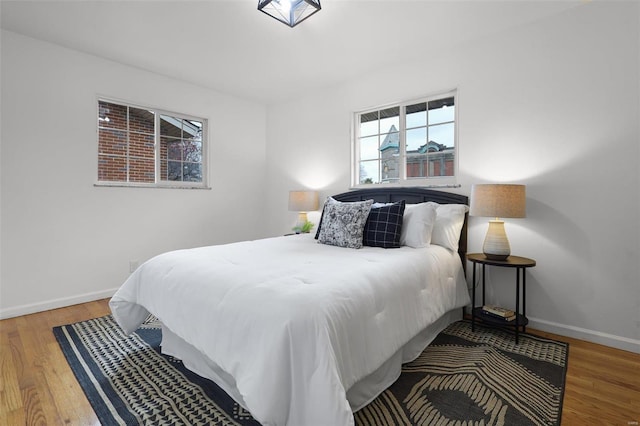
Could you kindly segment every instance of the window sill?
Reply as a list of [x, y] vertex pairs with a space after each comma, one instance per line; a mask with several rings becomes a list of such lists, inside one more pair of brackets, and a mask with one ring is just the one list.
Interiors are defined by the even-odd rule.
[[456, 183], [442, 183], [438, 184], [434, 183], [428, 183], [416, 181], [413, 182], [409, 181], [404, 181], [401, 183], [388, 183], [366, 184], [361, 184], [351, 185], [350, 189], [364, 189], [369, 188], [392, 187], [396, 187], [400, 188], [405, 187], [411, 187], [432, 188], [436, 189], [455, 188], [459, 188], [463, 185]]
[[171, 184], [160, 184], [152, 183], [154, 184], [136, 183], [114, 182], [96, 182], [93, 187], [107, 187], [132, 188], [171, 189], [183, 189], [206, 190], [210, 190], [212, 187], [201, 184], [199, 185]]

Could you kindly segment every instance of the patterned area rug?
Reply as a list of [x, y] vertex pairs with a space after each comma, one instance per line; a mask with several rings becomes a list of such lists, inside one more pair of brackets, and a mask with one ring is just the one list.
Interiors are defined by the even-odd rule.
[[[354, 415], [357, 425], [559, 425], [562, 406], [568, 351], [567, 344], [525, 334], [520, 336], [520, 343], [516, 345], [512, 334], [476, 325], [476, 331], [472, 333], [469, 321], [458, 321], [444, 330], [416, 360], [404, 366], [400, 378], [376, 399]], [[161, 325], [151, 318], [131, 336], [126, 336], [110, 316], [54, 328], [54, 333], [69, 363], [102, 425], [258, 425], [251, 415], [212, 382], [190, 372], [177, 360], [160, 354]]]

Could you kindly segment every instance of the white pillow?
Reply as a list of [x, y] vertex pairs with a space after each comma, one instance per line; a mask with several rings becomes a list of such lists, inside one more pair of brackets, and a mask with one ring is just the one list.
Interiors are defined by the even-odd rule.
[[459, 204], [440, 204], [433, 202], [429, 202], [432, 206], [436, 207], [437, 216], [433, 228], [431, 236], [431, 244], [439, 245], [453, 251], [457, 251], [461, 231], [464, 223], [465, 215], [469, 208], [467, 205]]
[[406, 245], [415, 248], [420, 248], [429, 246], [432, 239], [432, 230], [436, 221], [436, 210], [437, 204], [433, 203], [421, 203], [419, 204], [407, 204], [405, 207], [400, 242], [402, 246]]
[[389, 206], [395, 204], [393, 203], [388, 203], [374, 202], [371, 207], [372, 209], [377, 208], [379, 208]]

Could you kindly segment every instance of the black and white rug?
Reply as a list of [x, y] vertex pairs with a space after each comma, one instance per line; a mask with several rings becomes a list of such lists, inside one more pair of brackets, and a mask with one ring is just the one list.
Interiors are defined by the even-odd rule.
[[[567, 344], [526, 334], [520, 336], [520, 343], [516, 345], [512, 334], [476, 325], [476, 331], [472, 333], [469, 321], [458, 321], [444, 330], [416, 360], [404, 366], [399, 380], [366, 407], [354, 414], [356, 425], [560, 425], [568, 351]], [[258, 425], [251, 415], [212, 382], [188, 371], [180, 361], [160, 354], [161, 325], [151, 319], [130, 336], [125, 335], [110, 315], [104, 317], [54, 328], [54, 333], [74, 373], [103, 425]]]

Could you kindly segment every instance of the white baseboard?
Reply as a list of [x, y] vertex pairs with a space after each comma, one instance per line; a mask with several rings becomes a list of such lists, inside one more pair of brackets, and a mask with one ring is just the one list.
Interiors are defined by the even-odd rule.
[[529, 317], [529, 322], [528, 327], [547, 332], [600, 344], [611, 347], [636, 353], [640, 353], [640, 340], [628, 338], [573, 326], [556, 323], [536, 318]]
[[117, 287], [112, 289], [99, 291], [70, 297], [62, 298], [36, 303], [17, 306], [4, 309], [0, 309], [0, 320], [49, 310], [102, 299], [111, 297], [116, 293]]

